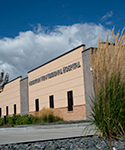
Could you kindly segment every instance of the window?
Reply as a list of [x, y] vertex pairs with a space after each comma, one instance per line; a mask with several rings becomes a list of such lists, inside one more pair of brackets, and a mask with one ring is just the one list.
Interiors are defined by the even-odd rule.
[[72, 91], [68, 91], [67, 93], [68, 103], [68, 111], [73, 111], [73, 92]]
[[16, 104], [14, 104], [14, 114], [16, 114]]
[[50, 108], [54, 108], [54, 96], [52, 95], [50, 96], [49, 97]]
[[2, 115], [2, 109], [0, 107], [0, 118]]
[[6, 106], [6, 116], [8, 116], [8, 106]]
[[36, 112], [39, 111], [39, 99], [37, 99], [36, 98], [35, 103]]

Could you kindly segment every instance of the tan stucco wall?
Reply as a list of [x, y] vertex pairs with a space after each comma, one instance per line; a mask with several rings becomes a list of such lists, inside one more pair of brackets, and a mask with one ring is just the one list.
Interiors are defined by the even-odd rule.
[[81, 67], [75, 69], [70, 71], [56, 76], [51, 78], [44, 81], [39, 81], [41, 82], [31, 85], [29, 85], [29, 112], [31, 112], [35, 111], [35, 99], [39, 99], [39, 107], [40, 111], [43, 107], [45, 107], [49, 108], [49, 97], [50, 95], [54, 95], [54, 108], [59, 108], [66, 107], [68, 106], [67, 97], [67, 92], [71, 90], [73, 91], [73, 102], [74, 106], [80, 105], [84, 105], [85, 103], [84, 85], [83, 76], [83, 67], [82, 56], [82, 52], [85, 48], [86, 47], [82, 46], [77, 49], [68, 53], [67, 54], [62, 56], [55, 60], [28, 73], [28, 78], [29, 82], [36, 79], [41, 77], [42, 76], [62, 68], [66, 66], [70, 65], [77, 62], [80, 62]]
[[2, 108], [2, 116], [5, 116], [6, 114], [6, 106], [8, 106], [9, 112], [8, 111], [9, 115], [13, 115], [14, 113], [14, 104], [16, 104], [16, 111], [18, 115], [20, 112], [20, 83], [21, 77], [18, 78], [5, 85], [3, 92], [0, 93], [0, 108]]

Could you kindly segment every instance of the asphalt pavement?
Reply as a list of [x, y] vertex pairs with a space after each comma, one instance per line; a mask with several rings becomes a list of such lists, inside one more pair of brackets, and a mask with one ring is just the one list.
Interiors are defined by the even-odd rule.
[[40, 141], [50, 140], [57, 139], [67, 138], [83, 136], [89, 135], [93, 135], [95, 132], [95, 128], [92, 126], [88, 128], [89, 133], [86, 133], [84, 130], [89, 123], [80, 123], [76, 124], [68, 124], [50, 125], [37, 125], [21, 126], [5, 128], [0, 128], [0, 145], [2, 144], [19, 143], [29, 142]]

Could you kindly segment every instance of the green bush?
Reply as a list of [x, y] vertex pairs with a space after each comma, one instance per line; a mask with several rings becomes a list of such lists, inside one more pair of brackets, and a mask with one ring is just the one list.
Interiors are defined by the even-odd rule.
[[55, 122], [63, 121], [63, 118], [58, 117], [60, 116], [55, 116], [54, 121]]
[[[24, 125], [29, 124], [44, 123], [50, 123], [54, 122], [63, 121], [63, 119], [57, 116], [55, 116], [52, 114], [44, 114], [41, 116], [26, 115], [20, 116], [22, 115], [13, 115], [12, 117], [6, 116], [6, 124], [9, 125], [13, 126], [14, 125]], [[4, 120], [3, 118], [0, 118], [0, 126], [3, 126]]]
[[34, 117], [31, 115], [22, 115], [24, 116], [18, 115], [14, 115], [11, 117], [7, 116], [6, 119], [6, 124], [15, 125], [21, 125], [28, 124], [32, 124], [33, 122]]
[[43, 114], [41, 118], [43, 124], [44, 123], [49, 123], [62, 121], [64, 120], [58, 116], [53, 116], [55, 115], [51, 114], [46, 115], [48, 114]]
[[112, 74], [111, 78], [107, 79], [105, 84], [99, 91], [96, 99], [92, 99], [92, 118], [93, 124], [95, 124], [98, 129], [102, 134], [102, 135], [110, 140], [112, 139], [110, 138], [122, 138], [124, 137], [125, 129], [125, 120], [124, 116], [125, 112], [125, 81], [121, 79], [120, 73], [116, 74]]
[[15, 125], [21, 125], [21, 115], [13, 115], [13, 118]]
[[41, 118], [37, 116], [33, 116], [33, 124], [41, 123], [42, 121], [41, 122], [42, 119]]
[[21, 124], [32, 124], [33, 122], [33, 116], [31, 115], [24, 115], [22, 116], [21, 117]]
[[3, 126], [4, 121], [3, 118], [0, 118], [0, 126]]
[[7, 116], [6, 119], [6, 124], [14, 125], [15, 123], [15, 119], [14, 121], [13, 117], [11, 117]]
[[17, 125], [19, 121], [17, 120], [20, 120], [21, 116], [19, 115], [13, 115], [12, 117], [6, 116], [6, 124]]
[[45, 114], [43, 114], [41, 118], [42, 122], [43, 123], [47, 123], [48, 121], [48, 116]]
[[55, 121], [55, 116], [53, 114], [49, 114], [47, 119], [48, 123], [51, 123]]

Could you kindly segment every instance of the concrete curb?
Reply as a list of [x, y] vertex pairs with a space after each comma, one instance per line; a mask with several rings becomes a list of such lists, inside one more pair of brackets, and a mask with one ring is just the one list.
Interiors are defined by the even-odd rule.
[[74, 124], [57, 124], [53, 125], [55, 124], [45, 125], [23, 125], [12, 127], [8, 127], [0, 128], [0, 131], [14, 130], [18, 129], [18, 130], [20, 129], [23, 130], [21, 129], [28, 130], [32, 129], [30, 130], [35, 129], [49, 129], [64, 128], [69, 128], [78, 127], [90, 125], [90, 123], [76, 123]]

